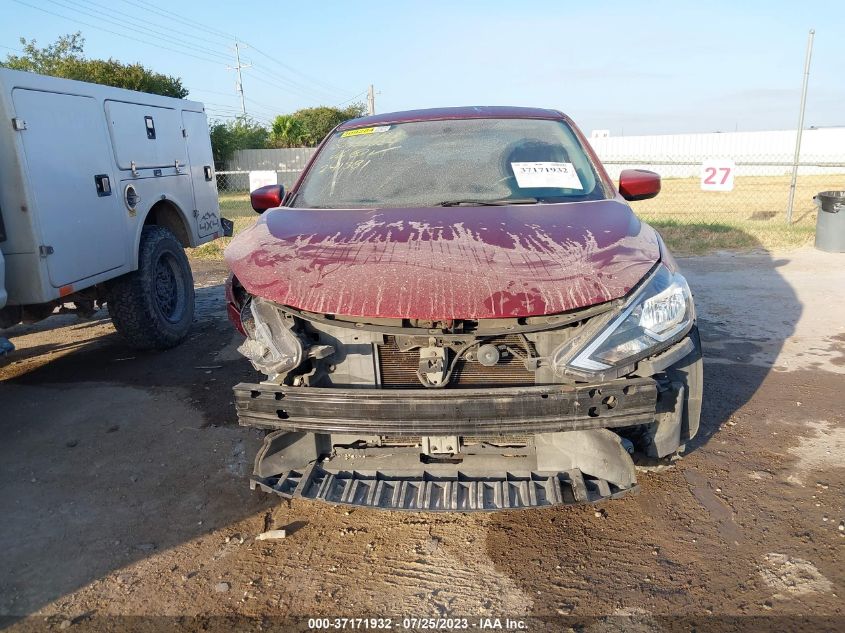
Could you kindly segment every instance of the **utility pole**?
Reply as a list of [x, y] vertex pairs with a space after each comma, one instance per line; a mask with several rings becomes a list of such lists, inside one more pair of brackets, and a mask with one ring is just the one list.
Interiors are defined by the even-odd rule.
[[375, 93], [373, 84], [369, 85], [367, 100], [367, 111], [368, 115], [375, 115]]
[[227, 66], [227, 70], [235, 70], [237, 74], [236, 85], [236, 92], [238, 92], [240, 96], [242, 115], [246, 115], [245, 101], [242, 78], [241, 70], [252, 66], [249, 64], [245, 65], [241, 63], [240, 56], [240, 48], [241, 44], [236, 40], [234, 45], [234, 49], [236, 58], [236, 66], [233, 67]]
[[809, 30], [806, 53], [799, 117], [793, 163], [793, 167], [789, 192], [787, 211], [787, 223], [792, 224], [793, 209], [800, 153], [800, 149], [804, 124], [805, 109], [808, 83], [814, 36], [815, 32], [813, 28]]

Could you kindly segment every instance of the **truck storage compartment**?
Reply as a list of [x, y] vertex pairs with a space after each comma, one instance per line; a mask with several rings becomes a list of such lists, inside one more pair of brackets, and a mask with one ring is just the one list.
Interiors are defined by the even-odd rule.
[[135, 169], [173, 167], [178, 159], [180, 166], [187, 166], [187, 154], [179, 111], [174, 109], [109, 100], [104, 103], [116, 161], [120, 169], [131, 169], [134, 161]]
[[125, 223], [120, 194], [114, 190], [116, 185], [109, 142], [99, 102], [91, 97], [27, 89], [15, 88], [12, 92], [17, 115], [26, 121], [26, 128], [20, 131], [24, 151], [30, 190], [33, 197], [40, 228], [40, 254], [46, 258], [51, 285], [59, 288], [124, 265], [126, 256]]

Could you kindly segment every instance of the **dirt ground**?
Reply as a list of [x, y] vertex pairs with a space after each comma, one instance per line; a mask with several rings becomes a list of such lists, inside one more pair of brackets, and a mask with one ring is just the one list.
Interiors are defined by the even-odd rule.
[[[640, 473], [641, 493], [597, 506], [482, 514], [413, 514], [341, 508], [301, 501], [289, 503], [249, 490], [247, 480], [261, 435], [237, 426], [230, 387], [256, 375], [234, 349], [240, 341], [224, 317], [222, 264], [194, 261], [198, 290], [197, 322], [188, 342], [165, 353], [137, 353], [123, 346], [105, 317], [82, 323], [69, 315], [10, 331], [18, 350], [0, 369], [0, 626], [72, 631], [114, 616], [387, 617], [470, 617], [470, 628], [482, 628], [481, 617], [524, 619], [529, 630], [559, 630], [575, 618], [587, 618], [573, 630], [658, 630], [667, 626], [666, 616], [713, 622], [719, 631], [751, 622], [781, 630], [845, 630], [845, 292], [845, 257], [804, 250], [781, 256], [724, 254], [679, 260], [695, 292], [707, 361], [702, 433], [673, 469]], [[255, 541], [266, 528], [287, 528], [286, 540]]]

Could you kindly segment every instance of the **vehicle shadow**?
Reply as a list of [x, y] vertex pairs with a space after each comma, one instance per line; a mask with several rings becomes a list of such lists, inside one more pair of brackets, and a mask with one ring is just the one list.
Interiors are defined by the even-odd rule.
[[[703, 407], [699, 433], [686, 446], [685, 456], [672, 467], [637, 474], [640, 493], [593, 507], [580, 506], [540, 512], [500, 513], [490, 519], [486, 551], [498, 571], [526, 595], [544, 594], [531, 608], [534, 615], [572, 614], [595, 616], [583, 630], [658, 630], [675, 628], [655, 615], [782, 613], [771, 610], [771, 587], [754, 580], [762, 557], [806, 531], [796, 521], [797, 503], [811, 504], [810, 491], [786, 481], [791, 471], [783, 467], [784, 442], [788, 441], [781, 421], [782, 387], [789, 379], [778, 372], [799, 369], [804, 361], [785, 346], [805, 312], [796, 286], [805, 270], [782, 273], [789, 256], [778, 257], [759, 247], [752, 252], [676, 258], [694, 294], [704, 357]], [[698, 619], [693, 626], [711, 624], [716, 630], [733, 630], [731, 621]], [[538, 586], [537, 568], [550, 569], [551, 582]], [[737, 241], [757, 242], [753, 235], [737, 235]], [[548, 549], [537, 549], [539, 540], [548, 544]]]
[[[261, 442], [261, 433], [238, 427], [231, 394], [233, 384], [255, 376], [249, 364], [232, 351], [237, 341], [225, 316], [222, 284], [197, 290], [197, 318], [187, 342], [166, 352], [136, 352], [125, 345], [110, 326], [79, 331], [69, 322], [53, 332], [44, 325], [39, 334], [14, 337], [19, 350], [9, 358], [25, 368], [0, 384], [0, 516], [4, 517], [0, 538], [0, 617], [24, 617], [67, 594], [145, 558], [209, 534], [273, 506], [277, 500], [250, 491], [247, 482], [252, 460]], [[57, 354], [35, 364], [34, 353], [59, 350]], [[197, 570], [182, 568], [173, 573], [188, 574]], [[73, 344], [67, 342], [68, 335], [79, 338]]]
[[707, 245], [709, 237], [718, 233], [718, 244], [730, 244], [741, 251], [721, 251], [705, 256], [676, 256], [679, 267], [687, 279], [694, 296], [704, 359], [704, 393], [699, 434], [686, 444], [684, 453], [689, 454], [706, 444], [724, 423], [753, 396], [773, 368], [784, 343], [793, 333], [802, 313], [802, 306], [795, 291], [778, 270], [789, 260], [776, 257], [766, 250], [755, 236], [734, 226], [710, 222], [686, 225], [675, 222], [654, 223], [668, 243], [677, 245], [678, 249], [689, 247], [695, 250]]
[[705, 445], [733, 414], [750, 401], [771, 371], [781, 369], [775, 365], [786, 339], [792, 335], [803, 310], [795, 291], [778, 270], [788, 261], [764, 251], [751, 254], [726, 254], [694, 258], [679, 258], [679, 264], [694, 292], [704, 357], [704, 393], [700, 431], [686, 447], [686, 455]]
[[[163, 351], [136, 350], [127, 346], [113, 329], [105, 309], [99, 311], [91, 320], [81, 320], [69, 315], [58, 315], [32, 325], [21, 325], [3, 331], [16, 346], [16, 350], [0, 361], [0, 385], [32, 385], [86, 382], [111, 382], [148, 388], [179, 388], [189, 390], [191, 398], [211, 424], [237, 424], [231, 400], [231, 385], [255, 376], [254, 369], [233, 349], [240, 341], [226, 317], [223, 284], [216, 284], [196, 289], [196, 309], [193, 327], [185, 342], [175, 348]], [[13, 363], [21, 365], [20, 369], [7, 367]], [[2, 383], [5, 375], [13, 378]]]
[[[7, 329], [0, 329], [0, 335], [14, 341], [24, 336], [35, 335], [48, 331], [54, 331], [58, 328], [66, 327], [70, 330], [78, 331], [90, 328], [95, 328], [106, 323], [110, 323], [105, 310], [99, 310], [91, 319], [80, 319], [75, 316], [64, 314], [57, 314], [41, 321], [31, 324], [19, 324]], [[13, 354], [0, 356], [0, 368], [15, 362], [18, 362], [46, 354], [77, 348], [84, 342], [84, 337], [67, 337], [71, 340], [64, 341], [52, 340], [46, 343], [37, 345], [25, 345], [22, 350], [17, 344]]]
[[[89, 328], [92, 337], [70, 352], [0, 385], [0, 472], [0, 515], [5, 519], [0, 535], [0, 616], [25, 616], [84, 586], [153, 555], [199, 538], [278, 505], [276, 498], [249, 492], [246, 480], [261, 437], [254, 431], [237, 427], [230, 387], [255, 378], [255, 371], [233, 351], [238, 340], [225, 318], [222, 286], [218, 284], [197, 290], [198, 317], [190, 338], [180, 347], [162, 353], [136, 352], [123, 345], [115, 333]], [[699, 436], [686, 447], [693, 453], [714, 437], [720, 427], [757, 392], [803, 311], [794, 290], [778, 271], [782, 261], [763, 253], [678, 259], [695, 295], [705, 357], [704, 405]], [[538, 539], [521, 539], [519, 530], [536, 530], [557, 543], [567, 540], [586, 566], [590, 549], [572, 537], [565, 523], [582, 514], [528, 511], [495, 515], [484, 525], [490, 541], [490, 559], [517, 585], [533, 591], [532, 566], [525, 562], [551, 555], [536, 549]], [[202, 561], [189, 561], [172, 573], [192, 573]], [[645, 491], [635, 502], [646, 507], [656, 504]], [[34, 345], [49, 347], [53, 340], [47, 331]], [[630, 545], [626, 536], [619, 544], [620, 559]], [[633, 524], [625, 528], [635, 532], [644, 529]], [[292, 523], [290, 533], [302, 527]]]

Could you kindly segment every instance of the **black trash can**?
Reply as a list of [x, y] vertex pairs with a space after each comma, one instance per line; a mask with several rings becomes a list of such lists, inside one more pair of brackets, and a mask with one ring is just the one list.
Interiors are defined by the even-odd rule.
[[815, 247], [820, 250], [828, 252], [845, 252], [845, 191], [828, 191], [817, 194], [816, 198], [819, 208], [817, 220], [815, 239]]

